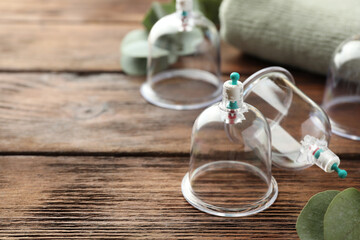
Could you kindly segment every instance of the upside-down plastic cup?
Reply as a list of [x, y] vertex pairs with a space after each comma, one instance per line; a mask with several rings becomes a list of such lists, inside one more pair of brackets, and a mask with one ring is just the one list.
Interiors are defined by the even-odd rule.
[[331, 60], [327, 80], [323, 102], [323, 107], [330, 119], [332, 127], [332, 131], [336, 134], [343, 137], [354, 140], [360, 140], [360, 34], [348, 39], [342, 43], [340, 45], [335, 51]]
[[191, 153], [189, 169], [182, 182], [182, 192], [186, 200], [197, 209], [213, 215], [228, 217], [239, 217], [251, 215], [267, 209], [277, 198], [278, 190], [276, 181], [272, 176], [270, 129], [267, 122], [263, 115], [255, 107], [243, 102], [243, 90], [242, 83], [238, 81], [238, 74], [233, 73], [230, 80], [224, 83], [223, 101], [215, 104], [205, 110], [199, 115], [194, 124], [191, 141]]
[[162, 18], [154, 25], [149, 34], [148, 40], [150, 52], [148, 56], [147, 79], [141, 88], [141, 95], [149, 102], [160, 107], [179, 110], [195, 109], [205, 107], [220, 100], [222, 89], [222, 81], [220, 77], [220, 39], [216, 28], [212, 22], [207, 19], [199, 12], [193, 11], [192, 0], [176, 0], [176, 12]]

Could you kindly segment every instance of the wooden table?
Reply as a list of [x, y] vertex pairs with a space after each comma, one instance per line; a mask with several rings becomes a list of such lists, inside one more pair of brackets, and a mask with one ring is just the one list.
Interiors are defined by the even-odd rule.
[[[285, 171], [274, 167], [273, 174], [279, 185], [279, 197], [270, 209], [250, 217], [233, 219], [210, 216], [191, 207], [183, 198], [180, 189], [181, 181], [188, 167], [191, 128], [194, 120], [201, 110], [189, 111], [175, 111], [162, 109], [149, 104], [140, 97], [139, 88], [145, 78], [125, 76], [119, 64], [119, 44], [128, 31], [141, 27], [141, 20], [151, 0], [0, 0], [0, 209], [0, 239], [40, 239], [61, 238], [70, 239], [95, 238], [206, 239], [297, 239], [295, 225], [298, 214], [309, 198], [315, 193], [329, 189], [360, 188], [360, 143], [333, 136], [331, 147], [342, 159], [342, 166], [349, 171], [348, 179], [341, 180], [314, 167], [298, 172]], [[248, 56], [224, 44], [222, 71], [225, 79], [231, 71], [241, 72], [243, 79], [259, 69], [274, 65]], [[291, 69], [300, 89], [321, 104], [325, 77]]]

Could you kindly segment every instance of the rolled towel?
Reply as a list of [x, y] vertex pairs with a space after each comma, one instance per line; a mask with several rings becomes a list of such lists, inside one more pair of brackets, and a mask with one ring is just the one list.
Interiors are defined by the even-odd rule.
[[313, 72], [323, 74], [327, 73], [331, 57], [335, 49], [341, 42], [355, 34], [360, 33], [360, 0], [241, 0], [223, 0], [220, 10], [221, 34], [224, 40], [247, 53], [251, 54], [263, 59], [268, 60], [287, 65], [292, 65]]

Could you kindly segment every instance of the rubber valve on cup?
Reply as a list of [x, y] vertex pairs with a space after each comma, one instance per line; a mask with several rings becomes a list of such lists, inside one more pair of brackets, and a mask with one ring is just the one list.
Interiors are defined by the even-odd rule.
[[327, 173], [333, 172], [337, 172], [340, 178], [345, 178], [347, 174], [346, 171], [339, 168], [340, 162], [339, 157], [328, 148], [331, 134], [331, 126], [328, 118], [323, 109], [296, 87], [292, 76], [286, 69], [278, 67], [271, 67], [262, 70], [249, 77], [244, 83], [244, 100], [260, 110], [268, 121], [271, 130], [272, 142], [272, 162], [278, 167], [295, 170], [307, 168], [315, 164]]
[[257, 213], [266, 209], [277, 199], [278, 189], [276, 181], [272, 176], [271, 167], [271, 140], [268, 123], [259, 110], [243, 101], [243, 85], [238, 80], [240, 75], [232, 72], [231, 79], [223, 84], [223, 100], [205, 109], [197, 118], [193, 127], [191, 142], [191, 152], [189, 170], [182, 180], [182, 192], [186, 200], [197, 209], [213, 215], [228, 217], [237, 217], [246, 216]]
[[179, 110], [194, 109], [205, 107], [218, 101], [221, 99], [222, 83], [220, 72], [220, 39], [215, 25], [198, 11], [194, 11], [192, 0], [176, 0], [176, 12], [162, 18], [154, 25], [149, 34], [148, 40], [149, 50], [147, 68], [147, 79], [141, 88], [141, 94], [147, 101], [155, 105], [166, 108]]

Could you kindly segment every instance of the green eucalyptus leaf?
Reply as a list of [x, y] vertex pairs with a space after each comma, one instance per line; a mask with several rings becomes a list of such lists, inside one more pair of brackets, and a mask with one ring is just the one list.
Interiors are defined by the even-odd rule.
[[141, 40], [147, 41], [148, 35], [148, 34], [145, 30], [141, 29], [135, 29], [126, 34], [126, 35], [122, 40], [121, 44], [121, 48], [123, 48], [123, 46], [128, 45], [130, 43]]
[[[147, 41], [137, 41], [125, 46], [122, 50], [121, 59], [121, 64], [123, 71], [129, 75], [140, 76], [146, 75], [147, 67], [148, 44]], [[154, 71], [160, 71], [168, 67], [168, 57], [169, 55], [167, 51], [160, 48], [153, 47], [153, 58], [156, 58], [158, 62], [157, 67]]]
[[328, 208], [324, 217], [324, 240], [360, 240], [360, 193], [357, 189], [353, 188], [348, 188], [340, 193], [333, 199]]
[[[146, 14], [143, 20], [143, 24], [148, 32], [150, 31], [154, 24], [161, 18], [176, 11], [176, 0], [173, 0], [168, 3], [164, 3], [154, 2], [152, 3], [151, 7]], [[219, 16], [219, 8], [221, 4], [222, 0], [194, 0], [193, 2], [194, 10], [197, 11], [202, 12], [204, 16], [205, 16], [216, 25], [220, 25]]]
[[200, 29], [196, 28], [189, 32], [179, 32], [175, 34], [166, 36], [159, 38], [157, 42], [157, 46], [161, 48], [169, 51], [169, 63], [174, 64], [177, 60], [179, 56], [184, 56], [191, 55], [198, 51], [199, 46], [204, 40], [204, 35]]
[[178, 39], [181, 39], [181, 42], [185, 43], [183, 47], [179, 52], [178, 54], [182, 56], [189, 55], [190, 55], [196, 52], [199, 45], [200, 44], [204, 41], [204, 37], [202, 31], [199, 29], [194, 29], [194, 30], [190, 32], [186, 32], [182, 33], [180, 38]]
[[150, 31], [153, 25], [161, 18], [171, 13], [175, 12], [175, 1], [173, 1], [169, 3], [163, 3], [153, 2], [151, 6], [151, 7], [146, 14], [144, 19], [143, 20], [143, 24], [148, 32], [149, 31]]
[[340, 193], [340, 191], [332, 190], [321, 192], [317, 194], [310, 198], [310, 199], [306, 205], [303, 209], [298, 217], [296, 225], [296, 229], [300, 239], [303, 240], [323, 240], [324, 238], [323, 224], [324, 216], [329, 205], [335, 196]]
[[210, 20], [216, 25], [218, 25], [220, 24], [219, 17], [219, 10], [222, 0], [196, 0], [200, 3], [198, 3], [199, 7], [199, 11], [201, 12]]
[[[145, 30], [135, 30], [128, 33], [121, 43], [121, 66], [124, 72], [130, 75], [142, 76], [146, 74], [147, 63], [147, 59], [149, 51], [149, 48], [147, 40], [147, 34]], [[153, 47], [152, 52], [154, 58], [158, 60], [156, 72], [167, 68], [169, 59], [169, 52], [166, 50], [157, 47]]]

